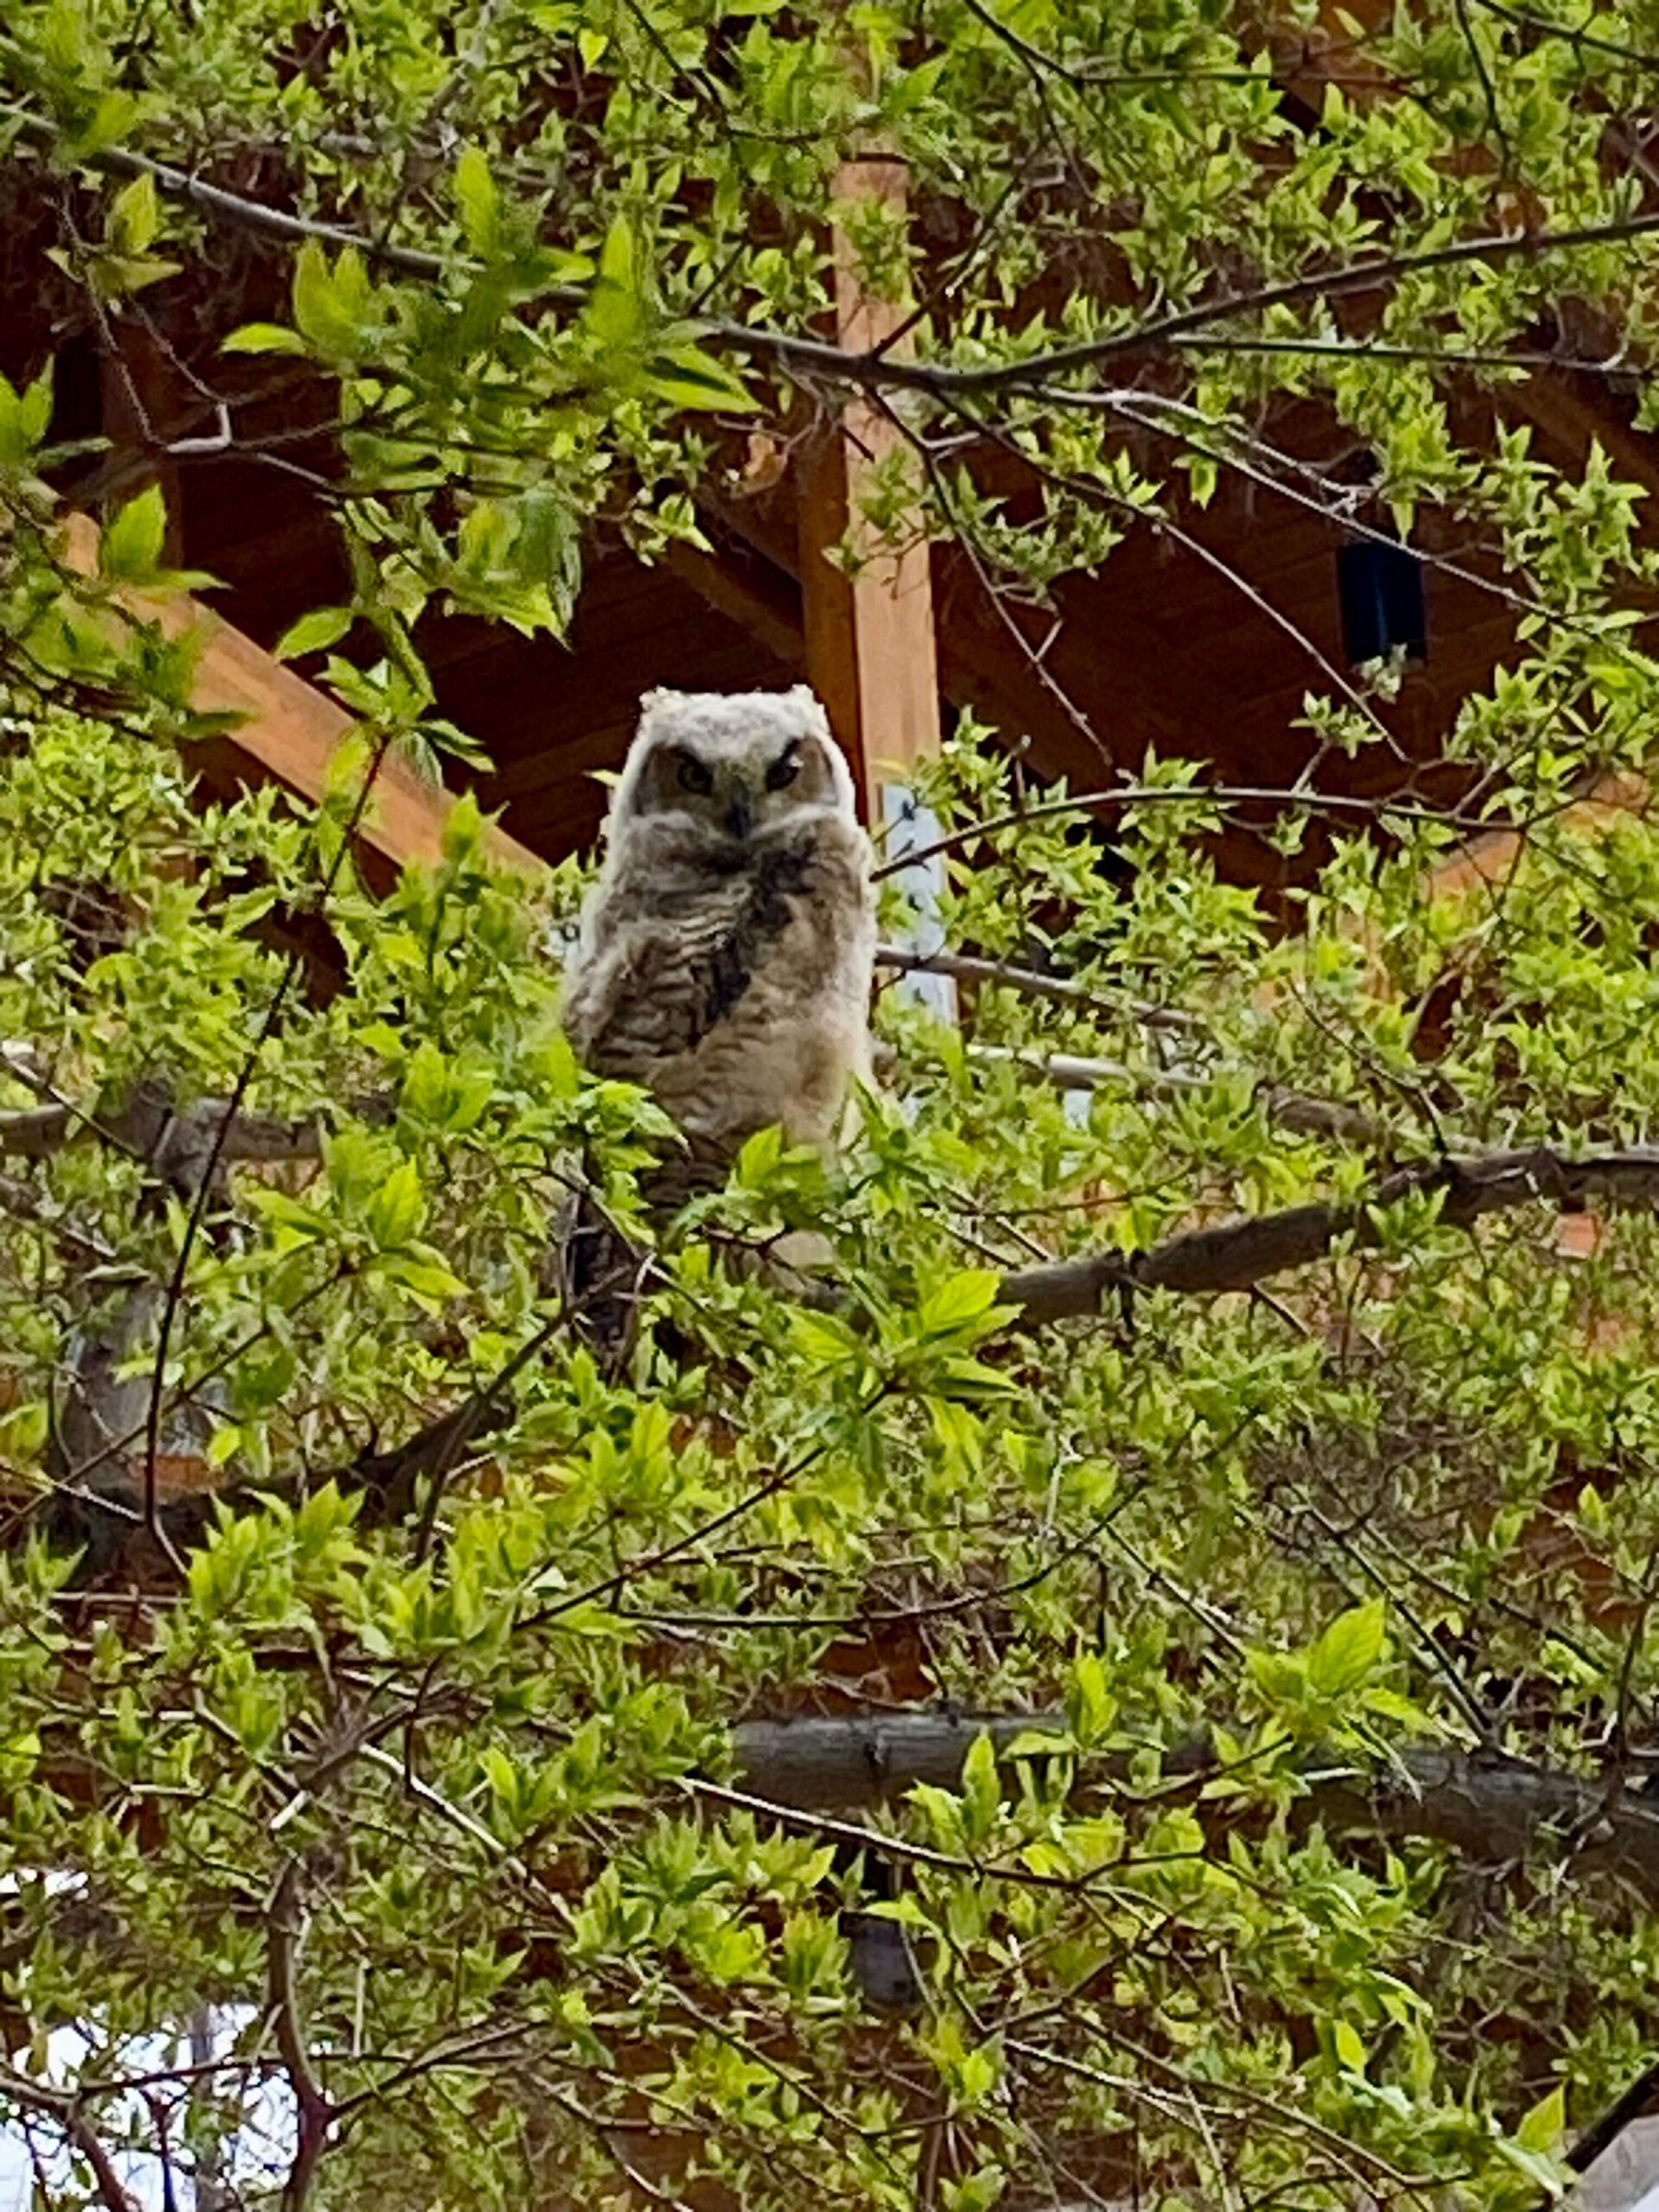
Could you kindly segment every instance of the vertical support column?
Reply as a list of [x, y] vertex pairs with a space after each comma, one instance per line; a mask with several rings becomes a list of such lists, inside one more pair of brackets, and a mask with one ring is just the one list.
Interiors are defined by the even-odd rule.
[[[940, 742], [938, 673], [929, 550], [917, 481], [914, 525], [891, 545], [863, 518], [861, 498], [876, 471], [918, 468], [900, 432], [872, 397], [857, 392], [844, 399], [832, 422], [804, 456], [799, 479], [798, 522], [807, 670], [853, 768], [865, 819], [884, 839], [885, 856], [895, 861], [936, 841], [938, 826], [914, 798], [910, 779], [917, 764], [938, 753]], [[865, 352], [890, 341], [896, 354], [906, 353], [904, 302], [875, 299], [866, 288], [853, 241], [839, 226], [834, 238], [837, 341], [849, 352]], [[840, 200], [883, 200], [901, 214], [906, 206], [906, 174], [899, 156], [872, 151], [841, 165], [836, 192]], [[899, 880], [918, 911], [917, 949], [925, 954], [944, 942], [935, 912], [944, 874], [940, 861], [921, 860]], [[907, 979], [912, 994], [947, 1021], [956, 1019], [955, 988], [949, 978], [919, 975]], [[827, 556], [845, 539], [861, 557], [851, 575]]]

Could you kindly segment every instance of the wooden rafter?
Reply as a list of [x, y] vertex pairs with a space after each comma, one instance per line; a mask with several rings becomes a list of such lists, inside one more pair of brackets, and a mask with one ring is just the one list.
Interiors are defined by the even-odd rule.
[[[130, 594], [130, 608], [139, 620], [158, 622], [169, 638], [194, 629], [202, 640], [193, 677], [192, 704], [203, 713], [231, 713], [239, 718], [227, 742], [247, 763], [313, 803], [324, 796], [334, 757], [354, 725], [345, 710], [193, 595]], [[443, 823], [456, 796], [394, 757], [383, 760], [359, 832], [363, 843], [395, 865], [434, 861], [441, 856]], [[64, 522], [63, 545], [68, 563], [86, 575], [96, 571], [99, 538], [97, 525], [86, 515], [70, 514]], [[532, 873], [543, 866], [537, 856], [496, 825], [486, 836], [493, 858]]]

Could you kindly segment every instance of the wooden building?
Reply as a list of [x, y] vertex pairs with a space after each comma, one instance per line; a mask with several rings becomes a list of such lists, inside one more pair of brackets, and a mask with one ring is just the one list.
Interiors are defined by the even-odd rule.
[[[1098, 790], [1137, 770], [1147, 750], [1205, 760], [1218, 782], [1266, 792], [1289, 786], [1315, 758], [1316, 739], [1298, 722], [1307, 692], [1341, 697], [1357, 648], [1351, 610], [1345, 636], [1340, 563], [1376, 550], [1338, 518], [1339, 490], [1365, 461], [1320, 408], [1282, 403], [1270, 424], [1274, 444], [1315, 466], [1332, 494], [1225, 472], [1214, 502], [1137, 524], [1096, 575], [1069, 578], [1045, 608], [992, 594], [970, 554], [948, 542], [875, 563], [854, 583], [825, 557], [847, 526], [849, 483], [893, 434], [857, 401], [837, 424], [824, 404], [773, 433], [734, 429], [699, 512], [709, 550], [679, 547], [650, 566], [596, 537], [568, 640], [533, 639], [465, 615], [429, 615], [420, 632], [442, 713], [480, 743], [490, 767], [472, 779], [516, 844], [552, 860], [590, 843], [604, 803], [594, 772], [620, 762], [643, 690], [657, 683], [715, 690], [812, 681], [868, 784], [931, 745], [958, 709], [994, 725], [1037, 778]], [[60, 473], [66, 499], [106, 505], [157, 477], [167, 491], [176, 561], [220, 580], [200, 699], [247, 715], [230, 746], [203, 759], [209, 779], [267, 773], [314, 793], [346, 717], [270, 649], [297, 614], [345, 596], [344, 564], [330, 505], [329, 392], [289, 365], [227, 360], [219, 341], [250, 313], [280, 311], [269, 258], [231, 226], [211, 298], [197, 276], [158, 285], [96, 324], [68, 321], [74, 296], [45, 264], [41, 237], [13, 222], [0, 242], [0, 281], [22, 309], [0, 322], [0, 369], [16, 381], [58, 355], [58, 436], [109, 440], [109, 451]], [[1392, 743], [1317, 764], [1319, 788], [1351, 796], [1436, 785], [1446, 734], [1460, 704], [1514, 646], [1516, 606], [1480, 554], [1431, 533], [1420, 566], [1427, 644], [1380, 715]], [[1598, 439], [1622, 474], [1659, 489], [1659, 461], [1609, 381], [1560, 368], [1467, 399], [1465, 428], [1477, 436], [1493, 418], [1529, 422], [1540, 454], [1574, 466]], [[443, 801], [408, 776], [387, 780], [376, 839], [394, 858], [430, 850]], [[1271, 887], [1289, 865], [1251, 830], [1246, 808], [1221, 855], [1234, 878]], [[877, 316], [843, 270], [840, 334], [854, 345], [881, 334]], [[1154, 431], [1129, 432], [1149, 462], [1179, 480]], [[994, 455], [1015, 513], [1033, 492]]]

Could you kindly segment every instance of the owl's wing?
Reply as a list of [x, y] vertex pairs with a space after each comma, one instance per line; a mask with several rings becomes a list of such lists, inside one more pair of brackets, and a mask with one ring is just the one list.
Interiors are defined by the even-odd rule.
[[[774, 868], [733, 888], [732, 897], [711, 897], [688, 912], [645, 917], [618, 925], [573, 976], [564, 1019], [572, 1042], [588, 1066], [601, 1074], [641, 1081], [659, 1061], [690, 1051], [739, 1004], [786, 918]], [[787, 887], [796, 888], [801, 862], [791, 861]]]
[[706, 1029], [707, 980], [719, 942], [702, 943], [705, 932], [655, 921], [625, 925], [590, 960], [573, 982], [566, 1012], [566, 1027], [585, 1065], [601, 1075], [639, 1081], [659, 1061], [691, 1049]]

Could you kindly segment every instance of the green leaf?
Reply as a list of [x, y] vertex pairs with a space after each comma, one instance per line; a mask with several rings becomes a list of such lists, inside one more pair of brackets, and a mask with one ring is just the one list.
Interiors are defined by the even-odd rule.
[[276, 658], [286, 660], [332, 647], [347, 634], [356, 620], [356, 611], [350, 607], [333, 606], [314, 609], [298, 618], [281, 636], [274, 649]]
[[832, 1316], [797, 1310], [789, 1316], [790, 1334], [800, 1356], [812, 1366], [831, 1368], [864, 1360], [865, 1348], [858, 1335], [845, 1323]]
[[928, 1294], [922, 1301], [918, 1316], [918, 1333], [925, 1338], [952, 1335], [983, 1320], [995, 1307], [1002, 1279], [995, 1270], [969, 1269], [958, 1274]]
[[307, 238], [295, 259], [292, 283], [292, 307], [296, 327], [325, 359], [353, 363], [371, 348], [376, 328], [376, 299], [360, 253], [355, 246], [343, 247], [332, 267], [320, 242]]
[[645, 327], [646, 302], [642, 292], [634, 232], [627, 218], [620, 216], [612, 222], [604, 242], [596, 274], [582, 319], [586, 334], [605, 353], [618, 353], [636, 345]]
[[1553, 2155], [1560, 2150], [1567, 2133], [1566, 2084], [1560, 2083], [1529, 2109], [1516, 2130], [1514, 2139], [1526, 2151]]
[[1069, 1703], [1078, 1738], [1085, 1743], [1100, 1739], [1113, 1723], [1116, 1712], [1116, 1699], [1111, 1688], [1105, 1664], [1099, 1652], [1084, 1650], [1074, 1660], [1072, 1669], [1073, 1697]]
[[976, 1736], [964, 1758], [959, 1790], [963, 1802], [963, 1832], [975, 1840], [982, 1840], [995, 1830], [1001, 1809], [1001, 1784], [995, 1747], [988, 1732]]
[[413, 1160], [404, 1160], [395, 1168], [370, 1198], [365, 1211], [365, 1225], [377, 1245], [384, 1250], [404, 1247], [418, 1230], [425, 1214], [425, 1201], [418, 1169]]
[[1552, 2201], [1558, 2201], [1565, 2195], [1572, 2176], [1552, 2155], [1529, 2148], [1513, 2138], [1500, 2138], [1497, 2147], [1503, 2158]]
[[333, 1233], [333, 1225], [325, 1214], [271, 1185], [254, 1184], [247, 1191], [245, 1202], [278, 1227], [289, 1232], [289, 1242], [294, 1238], [322, 1239]]
[[1187, 474], [1190, 496], [1194, 505], [1202, 509], [1211, 503], [1219, 484], [1220, 465], [1213, 456], [1194, 453], [1182, 456], [1182, 463]]
[[762, 401], [753, 396], [735, 372], [690, 344], [668, 348], [652, 356], [643, 376], [646, 388], [682, 411], [760, 412]]
[[16, 468], [27, 466], [47, 435], [53, 409], [53, 365], [49, 361], [35, 380], [20, 393], [0, 372], [0, 467]]
[[130, 94], [114, 88], [100, 92], [78, 124], [65, 135], [67, 149], [80, 156], [91, 156], [128, 137], [139, 112], [137, 101]]
[[449, 809], [441, 830], [441, 849], [445, 862], [456, 865], [478, 855], [483, 843], [484, 818], [476, 793], [469, 791], [460, 795]]
[[467, 145], [457, 157], [453, 175], [453, 190], [464, 238], [471, 251], [481, 259], [487, 259], [499, 249], [500, 229], [500, 200], [486, 155], [475, 145]]
[[1308, 1688], [1316, 1696], [1337, 1698], [1362, 1686], [1384, 1654], [1386, 1644], [1386, 1605], [1381, 1599], [1340, 1614], [1326, 1629], [1308, 1651], [1306, 1667]]
[[103, 531], [99, 548], [99, 570], [109, 580], [136, 583], [154, 580], [162, 555], [168, 519], [164, 496], [160, 485], [151, 485], [126, 503]]
[[298, 331], [286, 326], [258, 321], [241, 326], [222, 341], [221, 351], [231, 353], [262, 354], [268, 353], [302, 354], [308, 351], [304, 339]]
[[154, 178], [147, 170], [123, 188], [111, 200], [105, 228], [105, 239], [111, 251], [120, 255], [143, 256], [155, 239], [160, 226], [160, 203]]
[[401, 1107], [429, 1122], [438, 1122], [447, 1111], [451, 1090], [444, 1057], [429, 1039], [423, 1039], [407, 1063], [400, 1097]]
[[413, 1251], [391, 1251], [378, 1262], [376, 1272], [381, 1279], [400, 1287], [423, 1303], [435, 1306], [467, 1294], [469, 1286], [441, 1262], [426, 1247], [418, 1247]]

